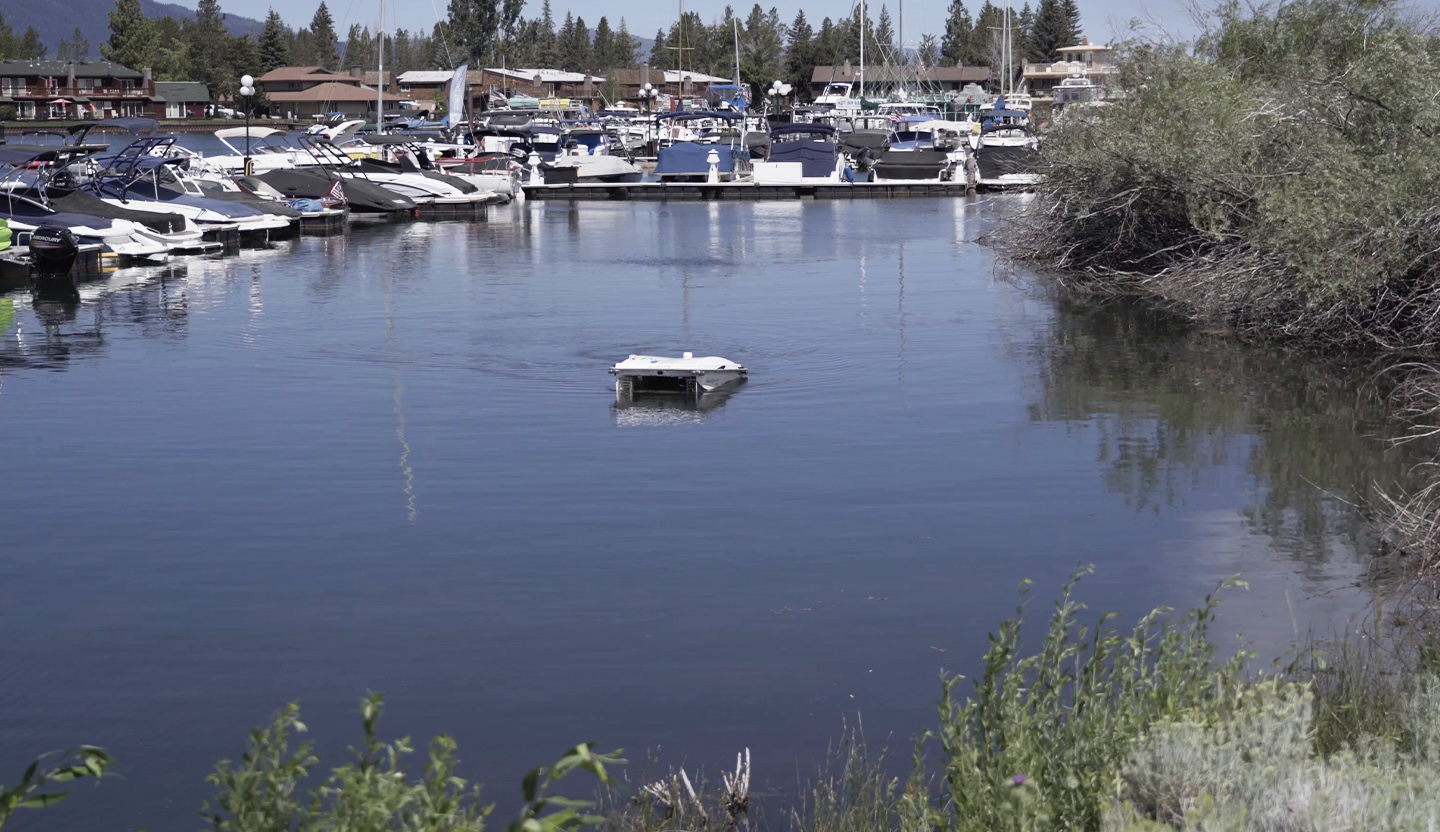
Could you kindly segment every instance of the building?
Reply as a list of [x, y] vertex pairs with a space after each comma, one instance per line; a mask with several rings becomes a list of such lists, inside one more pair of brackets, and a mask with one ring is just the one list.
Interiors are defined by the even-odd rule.
[[1028, 93], [1036, 103], [1054, 103], [1054, 88], [1067, 78], [1087, 78], [1103, 86], [1119, 71], [1114, 62], [1114, 48], [1106, 45], [1091, 45], [1087, 36], [1079, 45], [1059, 48], [1060, 60], [1053, 63], [1036, 63], [1024, 62], [1018, 92]]
[[411, 70], [400, 74], [396, 79], [399, 94], [419, 102], [443, 101], [447, 98], [449, 85], [454, 73], [449, 71]]
[[201, 82], [170, 82], [156, 81], [155, 86], [157, 95], [154, 99], [155, 103], [163, 105], [163, 116], [167, 119], [202, 119], [206, 117], [211, 98], [207, 85]]
[[[883, 98], [901, 89], [907, 89], [939, 93], [958, 92], [968, 84], [988, 85], [993, 81], [989, 67], [973, 66], [919, 67], [884, 65], [875, 65], [864, 68], [864, 93], [867, 98]], [[812, 72], [811, 91], [813, 96], [819, 96], [830, 83], [852, 84], [852, 95], [859, 97], [860, 69], [847, 61], [839, 66], [816, 66]]]
[[257, 79], [257, 83], [270, 103], [272, 114], [298, 118], [307, 118], [323, 114], [338, 113], [359, 118], [374, 117], [377, 100], [382, 96], [386, 107], [402, 105], [409, 98], [389, 92], [383, 92], [362, 83], [363, 76], [332, 72], [321, 67], [282, 67], [274, 69]]
[[13, 107], [19, 119], [80, 119], [126, 117], [164, 117], [164, 101], [160, 100], [149, 70], [137, 71], [106, 61], [71, 62], [38, 60], [0, 62], [0, 107]]
[[606, 91], [615, 93], [618, 101], [626, 101], [644, 108], [645, 102], [641, 99], [640, 92], [647, 83], [660, 94], [675, 98], [692, 97], [704, 97], [712, 85], [732, 83], [729, 79], [689, 70], [682, 71], [653, 69], [643, 64], [639, 69], [615, 69], [607, 73]]

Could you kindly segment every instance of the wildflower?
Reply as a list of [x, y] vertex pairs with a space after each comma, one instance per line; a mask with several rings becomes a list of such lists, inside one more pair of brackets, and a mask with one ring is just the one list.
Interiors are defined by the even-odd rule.
[[1027, 776], [1023, 774], [1017, 774], [1012, 777], [1012, 783], [1016, 786], [1021, 786], [1025, 784], [1027, 780]]

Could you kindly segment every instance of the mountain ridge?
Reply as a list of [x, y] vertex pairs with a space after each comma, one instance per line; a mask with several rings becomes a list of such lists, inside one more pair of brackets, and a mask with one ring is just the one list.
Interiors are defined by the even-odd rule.
[[[18, 36], [28, 27], [34, 27], [42, 42], [48, 49], [47, 57], [54, 58], [59, 41], [70, 39], [77, 24], [90, 45], [89, 60], [100, 60], [99, 45], [109, 39], [109, 14], [114, 8], [114, 0], [29, 0], [22, 4], [4, 4], [5, 21]], [[183, 5], [152, 0], [140, 0], [143, 13], [150, 18], [170, 16], [181, 19], [194, 19], [195, 10]], [[253, 33], [258, 37], [263, 27], [263, 21], [226, 13], [226, 23], [231, 33], [238, 35]]]

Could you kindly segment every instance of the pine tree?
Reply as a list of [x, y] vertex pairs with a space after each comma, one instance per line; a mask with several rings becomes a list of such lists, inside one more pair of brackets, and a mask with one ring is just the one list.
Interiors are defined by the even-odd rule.
[[1016, 41], [1015, 50], [1017, 56], [1022, 56], [1027, 60], [1033, 62], [1041, 60], [1041, 57], [1035, 54], [1034, 36], [1035, 32], [1035, 15], [1030, 3], [1026, 2], [1014, 20], [1015, 36]]
[[742, 29], [740, 70], [741, 78], [736, 81], [750, 84], [754, 90], [763, 90], [786, 74], [786, 68], [782, 61], [785, 48], [785, 26], [780, 22], [778, 9], [772, 7], [767, 13], [756, 2], [748, 16]]
[[293, 36], [284, 25], [280, 16], [275, 10], [269, 9], [259, 43], [260, 59], [259, 74], [263, 75], [278, 67], [288, 65], [290, 48]]
[[590, 65], [591, 47], [589, 30], [582, 18], [576, 18], [568, 10], [558, 37], [559, 64], [557, 68], [573, 72], [583, 71]]
[[946, 27], [940, 42], [940, 56], [947, 64], [954, 65], [968, 63], [972, 54], [971, 45], [974, 38], [974, 25], [963, 0], [952, 0], [949, 7]]
[[213, 96], [227, 95], [237, 85], [235, 69], [228, 64], [230, 36], [225, 23], [225, 15], [221, 12], [218, 0], [199, 0], [195, 19], [184, 25], [183, 31], [191, 62], [191, 79], [205, 84]]
[[674, 53], [667, 48], [667, 34], [663, 30], [657, 30], [649, 57], [649, 62], [652, 67], [663, 69], [674, 68], [670, 58]]
[[325, 2], [321, 0], [309, 27], [314, 64], [333, 71], [339, 68], [339, 56], [333, 18]]
[[1071, 23], [1065, 8], [1065, 0], [1041, 0], [1036, 14], [1030, 53], [1036, 61], [1049, 62], [1056, 60], [1059, 54], [1057, 50], [1061, 47], [1072, 45], [1076, 37], [1071, 28]]
[[896, 55], [899, 60], [893, 61], [899, 63], [904, 63], [903, 56], [898, 56], [894, 24], [886, 4], [882, 4], [880, 14], [877, 20], [874, 36], [877, 48], [875, 62], [877, 64], [893, 62], [889, 56]]
[[916, 62], [927, 69], [937, 67], [942, 59], [939, 39], [934, 34], [921, 34], [916, 54]]
[[88, 60], [90, 54], [91, 46], [90, 42], [84, 36], [80, 28], [77, 26], [72, 33], [71, 46], [72, 52], [71, 59], [78, 63]]
[[157, 80], [189, 80], [192, 63], [190, 49], [185, 36], [183, 24], [175, 18], [166, 16], [153, 19], [151, 25], [154, 47], [150, 65]]
[[638, 42], [630, 33], [625, 19], [622, 15], [615, 37], [613, 56], [614, 68], [626, 68], [633, 67], [637, 61]]
[[[116, 0], [115, 9], [109, 13], [109, 39], [99, 48], [104, 59], [128, 67], [152, 66], [155, 48], [153, 27], [142, 11], [138, 0]], [[20, 46], [17, 42], [15, 56], [19, 58]]]
[[539, 20], [539, 28], [536, 40], [536, 67], [541, 68], [553, 68], [560, 62], [559, 45], [550, 0], [544, 0], [542, 7], [542, 14]]
[[590, 53], [589, 65], [584, 71], [595, 73], [605, 73], [615, 66], [612, 62], [614, 58], [615, 45], [614, 40], [614, 33], [609, 24], [607, 17], [602, 16], [596, 26]]
[[14, 58], [17, 45], [15, 39], [12, 27], [5, 19], [2, 13], [0, 16], [0, 60], [8, 60]]
[[799, 10], [790, 26], [784, 64], [784, 78], [792, 86], [792, 93], [798, 101], [802, 96], [808, 100], [811, 80], [816, 62], [815, 55], [815, 37], [813, 29], [808, 22], [803, 10]]
[[1004, 73], [999, 46], [1002, 39], [1005, 11], [988, 0], [985, 0], [976, 17], [972, 30], [968, 49], [963, 59], [965, 65], [990, 67], [992, 78], [999, 79]]
[[43, 60], [48, 52], [48, 48], [42, 43], [36, 30], [32, 26], [27, 28], [17, 47], [17, 58], [24, 60]]
[[841, 29], [830, 17], [824, 18], [815, 38], [812, 55], [817, 66], [836, 66], [843, 60], [841, 53], [843, 39]]
[[[246, 73], [256, 77], [261, 63], [261, 57], [258, 39], [248, 33], [242, 36], [233, 36], [229, 38], [226, 63], [231, 70], [232, 78], [225, 92], [231, 95], [238, 95], [239, 87], [238, 78]], [[250, 104], [257, 108], [263, 107], [265, 100], [262, 90], [252, 97]], [[213, 97], [217, 96], [217, 91], [211, 87], [210, 92]]]
[[376, 45], [367, 27], [362, 28], [359, 24], [352, 24], [347, 34], [344, 54], [341, 65], [342, 69], [359, 68], [367, 71], [375, 67], [378, 55], [376, 49]]
[[1076, 0], [1063, 0], [1063, 11], [1068, 25], [1066, 31], [1068, 41], [1063, 46], [1080, 45], [1083, 35], [1083, 30], [1080, 13]]

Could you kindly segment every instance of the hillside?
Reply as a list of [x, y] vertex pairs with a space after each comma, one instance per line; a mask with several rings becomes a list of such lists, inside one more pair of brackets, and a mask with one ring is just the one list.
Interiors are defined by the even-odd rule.
[[[3, 3], [5, 20], [18, 35], [30, 26], [34, 27], [49, 50], [49, 56], [53, 58], [59, 40], [70, 38], [77, 23], [91, 45], [90, 58], [99, 58], [99, 45], [109, 37], [108, 23], [110, 11], [114, 8], [114, 0], [27, 0], [23, 3]], [[180, 18], [192, 18], [195, 10], [178, 4], [141, 0], [143, 11], [149, 17], [170, 16]], [[253, 32], [258, 35], [263, 26], [263, 22], [228, 13], [227, 22], [232, 32], [238, 34]]]

